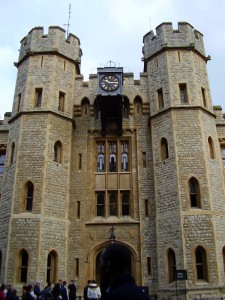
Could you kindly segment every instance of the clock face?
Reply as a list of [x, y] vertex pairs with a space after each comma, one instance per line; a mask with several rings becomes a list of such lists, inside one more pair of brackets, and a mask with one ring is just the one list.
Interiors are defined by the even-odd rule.
[[105, 76], [101, 79], [100, 84], [101, 88], [106, 91], [112, 91], [116, 90], [119, 86], [119, 81], [117, 77], [113, 75], [107, 75]]

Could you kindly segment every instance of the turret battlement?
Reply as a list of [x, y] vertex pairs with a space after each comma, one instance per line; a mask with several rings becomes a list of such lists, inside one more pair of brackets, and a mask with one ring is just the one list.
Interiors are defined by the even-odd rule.
[[143, 38], [143, 42], [144, 44], [143, 49], [144, 59], [148, 58], [160, 51], [164, 48], [187, 48], [194, 49], [201, 53], [205, 57], [205, 52], [203, 39], [203, 35], [193, 27], [193, 26], [186, 22], [178, 22], [178, 29], [174, 30], [171, 22], [163, 23], [156, 27], [156, 36], [152, 30], [146, 34]]
[[43, 27], [36, 27], [31, 30], [21, 41], [21, 45], [18, 63], [26, 56], [35, 53], [39, 53], [44, 52], [42, 53], [56, 52], [69, 58], [75, 61], [79, 62], [82, 54], [80, 47], [80, 40], [74, 35], [70, 33], [67, 39], [65, 36], [65, 31], [63, 28], [56, 26], [50, 26], [48, 30], [48, 34], [44, 34], [44, 30]]

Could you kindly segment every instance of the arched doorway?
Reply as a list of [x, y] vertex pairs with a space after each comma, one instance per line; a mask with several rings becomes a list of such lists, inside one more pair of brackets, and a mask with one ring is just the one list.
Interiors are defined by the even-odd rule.
[[[101, 245], [101, 246], [99, 245], [98, 249], [94, 249], [96, 250], [95, 254], [93, 254], [93, 262], [95, 261], [95, 268], [94, 266], [95, 272], [95, 279], [100, 287], [102, 292], [104, 292], [106, 289], [107, 288], [101, 280], [101, 270], [100, 259], [102, 251], [111, 243], [109, 242]], [[135, 278], [137, 274], [136, 261], [137, 263], [137, 254], [129, 245], [123, 244], [123, 245], [127, 247], [131, 255], [131, 261], [130, 272], [134, 277]], [[94, 259], [95, 256], [95, 260]]]

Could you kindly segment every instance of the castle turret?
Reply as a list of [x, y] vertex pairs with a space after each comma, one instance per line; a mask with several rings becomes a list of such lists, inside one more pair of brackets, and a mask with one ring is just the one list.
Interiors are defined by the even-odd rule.
[[[222, 166], [220, 156], [220, 148], [217, 137], [214, 113], [212, 107], [206, 65], [208, 59], [205, 54], [202, 34], [187, 23], [178, 23], [178, 30], [173, 30], [171, 23], [163, 23], [157, 27], [155, 36], [152, 31], [144, 36], [144, 44], [143, 48], [145, 67], [149, 79], [150, 103], [150, 122], [153, 144], [154, 174], [156, 197], [156, 202], [158, 270], [159, 274], [158, 281], [159, 292], [166, 288], [173, 290], [174, 270], [187, 270], [187, 288], [193, 292], [199, 289], [198, 282], [206, 281], [211, 290], [222, 284], [222, 268], [221, 257], [222, 249], [220, 245], [222, 238], [218, 225], [220, 217], [216, 212], [220, 210], [224, 215], [225, 210]], [[180, 283], [180, 289], [185, 289], [185, 280]], [[201, 267], [196, 267], [196, 260], [201, 260]], [[214, 229], [218, 239], [214, 240]], [[169, 265], [165, 266], [165, 255]], [[203, 261], [207, 261], [207, 267], [203, 265]]]
[[[18, 67], [18, 71], [12, 115], [9, 121], [9, 141], [4, 178], [4, 187], [2, 191], [3, 206], [5, 211], [1, 216], [2, 223], [0, 237], [3, 256], [5, 273], [2, 273], [2, 278], [15, 284], [19, 282], [26, 282], [26, 278], [22, 278], [24, 272], [14, 272], [16, 265], [24, 259], [24, 263], [29, 260], [29, 272], [26, 273], [29, 278], [39, 278], [44, 282], [47, 278], [47, 281], [56, 282], [56, 272], [53, 278], [45, 272], [45, 257], [50, 255], [48, 259], [52, 266], [56, 263], [57, 253], [61, 252], [66, 260], [66, 240], [68, 225], [68, 199], [71, 146], [71, 136], [74, 128], [73, 109], [75, 77], [80, 74], [80, 62], [81, 52], [79, 39], [71, 34], [66, 38], [64, 29], [57, 27], [49, 27], [48, 35], [44, 35], [42, 26], [31, 30], [27, 36], [22, 40], [18, 63], [14, 64]], [[65, 276], [66, 268], [62, 262], [57, 272], [63, 277]], [[55, 237], [48, 237], [48, 228], [54, 228]], [[25, 241], [31, 240], [29, 244]]]

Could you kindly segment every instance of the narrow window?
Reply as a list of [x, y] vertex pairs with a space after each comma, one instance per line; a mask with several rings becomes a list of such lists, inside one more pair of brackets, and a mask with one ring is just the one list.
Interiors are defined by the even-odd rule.
[[128, 152], [129, 146], [128, 142], [122, 142], [121, 145], [121, 171], [128, 171]]
[[79, 258], [75, 258], [75, 277], [79, 277]]
[[181, 103], [184, 104], [188, 103], [187, 90], [186, 84], [179, 84], [180, 98]]
[[81, 110], [82, 116], [89, 116], [90, 114], [90, 102], [88, 98], [86, 97], [82, 100], [81, 105]]
[[57, 278], [56, 279], [57, 273], [57, 253], [53, 250], [48, 254], [47, 261], [47, 267], [46, 282], [56, 282]]
[[59, 93], [58, 102], [58, 111], [64, 112], [65, 102], [65, 96], [66, 94], [60, 91]]
[[129, 216], [130, 214], [130, 205], [129, 194], [127, 193], [123, 193], [122, 196], [122, 216]]
[[142, 152], [142, 162], [143, 168], [146, 168], [147, 165], [146, 152]]
[[34, 187], [32, 183], [30, 182], [28, 182], [26, 186], [26, 211], [32, 211], [33, 203], [33, 199]]
[[141, 115], [142, 113], [142, 100], [140, 96], [136, 96], [134, 100], [134, 103], [135, 111], [137, 115]]
[[176, 260], [175, 253], [170, 247], [168, 250], [168, 271], [169, 279], [169, 283], [173, 281], [174, 281], [174, 274], [176, 270]]
[[124, 95], [123, 104], [123, 118], [129, 118], [129, 112], [130, 108], [129, 99], [125, 96]]
[[19, 95], [18, 93], [17, 106], [16, 112], [19, 112], [20, 111], [21, 97], [21, 92]]
[[97, 194], [97, 216], [99, 216], [104, 217], [105, 215], [105, 195], [104, 193], [101, 193]]
[[209, 154], [210, 158], [213, 159], [214, 159], [214, 147], [212, 137], [209, 137], [208, 140]]
[[100, 172], [104, 172], [105, 170], [105, 144], [103, 143], [98, 143], [97, 146], [98, 157], [97, 162], [97, 171]]
[[206, 252], [204, 248], [200, 246], [198, 247], [197, 247], [195, 252], [196, 270], [196, 276], [197, 280], [206, 280], [206, 282], [208, 278], [207, 271], [207, 261]]
[[4, 169], [6, 157], [6, 150], [0, 150], [0, 174], [3, 174], [4, 173]]
[[82, 168], [82, 155], [83, 154], [79, 153], [79, 170], [83, 169]]
[[12, 142], [11, 147], [11, 153], [10, 160], [10, 164], [13, 164], [14, 160], [15, 148], [15, 144], [16, 143]]
[[42, 101], [42, 88], [36, 88], [35, 91], [35, 107], [41, 107]]
[[206, 91], [202, 86], [201, 90], [202, 94], [202, 99], [204, 107], [207, 107], [206, 96]]
[[115, 142], [111, 142], [109, 145], [109, 172], [116, 172], [117, 170], [117, 146]]
[[19, 257], [20, 264], [19, 268], [20, 268], [19, 278], [19, 282], [25, 283], [26, 282], [27, 282], [28, 265], [28, 261], [29, 257], [27, 251], [23, 249], [20, 253], [20, 259]]
[[145, 204], [145, 217], [149, 217], [149, 203], [148, 199], [145, 199], [144, 206]]
[[80, 201], [77, 201], [77, 218], [80, 219]]
[[181, 56], [179, 50], [177, 54], [178, 54], [178, 62], [181, 62]]
[[41, 56], [41, 67], [43, 67], [43, 56]]
[[225, 169], [225, 148], [222, 148], [221, 150], [223, 163]]
[[225, 276], [225, 245], [222, 250], [223, 264], [223, 268], [224, 274]]
[[54, 162], [61, 163], [62, 161], [62, 143], [59, 141], [57, 141], [54, 146], [53, 159]]
[[161, 159], [162, 161], [168, 158], [169, 158], [168, 145], [167, 140], [164, 138], [162, 138], [161, 141]]
[[158, 89], [160, 90], [157, 90], [158, 101], [158, 105], [159, 109], [163, 108], [164, 107], [163, 92], [162, 88]]
[[190, 206], [193, 208], [201, 208], [200, 201], [200, 197], [199, 186], [198, 182], [195, 178], [191, 178], [189, 181], [189, 192], [190, 202]]
[[117, 194], [115, 193], [111, 193], [109, 196], [109, 215], [112, 216], [117, 216], [118, 212], [117, 203]]
[[151, 276], [152, 274], [151, 257], [147, 257], [147, 272], [148, 276]]
[[64, 59], [64, 72], [66, 69], [66, 61]]

